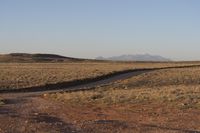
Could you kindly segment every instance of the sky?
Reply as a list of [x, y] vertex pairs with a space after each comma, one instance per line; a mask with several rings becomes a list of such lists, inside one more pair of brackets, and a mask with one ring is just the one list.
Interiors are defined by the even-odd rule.
[[48, 53], [59, 54], [67, 56], [83, 58], [94, 58], [98, 56], [102, 56], [106, 57], [125, 54], [143, 54], [147, 53], [155, 55], [159, 55], [176, 60], [200, 60], [200, 0], [0, 0], [0, 53], [22, 52], [31, 53]]

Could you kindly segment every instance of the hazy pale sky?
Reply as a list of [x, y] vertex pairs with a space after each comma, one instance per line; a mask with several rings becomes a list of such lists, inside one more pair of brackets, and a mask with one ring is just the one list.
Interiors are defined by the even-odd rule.
[[53, 53], [76, 57], [89, 58], [93, 58], [97, 56], [108, 56], [126, 54], [139, 54], [146, 53], [160, 55], [176, 60], [200, 60], [200, 0], [0, 0], [0, 53], [20, 52], [45, 53]]

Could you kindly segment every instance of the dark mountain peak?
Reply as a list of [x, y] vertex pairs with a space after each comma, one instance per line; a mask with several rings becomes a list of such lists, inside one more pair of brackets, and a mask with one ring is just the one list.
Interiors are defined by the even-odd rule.
[[8, 54], [0, 55], [0, 62], [58, 62], [75, 61], [80, 61], [84, 59], [73, 58], [71, 57], [67, 57], [55, 54], [48, 54], [38, 53], [34, 54], [26, 53], [12, 53]]
[[45, 54], [39, 53], [35, 54], [23, 53], [9, 53], [11, 54], [7, 54], [13, 57], [31, 57], [46, 58], [68, 58], [70, 57], [60, 56], [62, 55], [50, 54]]

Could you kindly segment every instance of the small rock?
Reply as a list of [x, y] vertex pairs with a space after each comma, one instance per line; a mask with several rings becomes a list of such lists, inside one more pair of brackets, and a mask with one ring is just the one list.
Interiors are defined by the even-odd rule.
[[36, 116], [40, 114], [38, 113], [34, 113], [35, 116], [36, 114]]
[[47, 96], [46, 92], [44, 95], [43, 93], [43, 97], [46, 97]]

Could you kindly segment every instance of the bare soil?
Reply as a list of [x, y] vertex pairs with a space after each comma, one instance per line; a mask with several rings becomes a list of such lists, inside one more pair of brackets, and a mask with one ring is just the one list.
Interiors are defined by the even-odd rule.
[[123, 105], [98, 106], [91, 104], [79, 106], [74, 105], [70, 105], [66, 103], [49, 99], [42, 96], [25, 96], [15, 95], [6, 94], [2, 95], [5, 104], [0, 107], [0, 133], [68, 133], [79, 132], [84, 133], [93, 132], [100, 133], [113, 132], [111, 133], [120, 132], [125, 132], [129, 133], [134, 132], [150, 132], [185, 133], [198, 133], [200, 129], [200, 110], [196, 109], [191, 109], [181, 110], [167, 105], [162, 103], [157, 102], [139, 103]]
[[[37, 96], [38, 97], [26, 97], [18, 95], [17, 96], [13, 95], [5, 95], [3, 96], [4, 100], [4, 104], [0, 108], [0, 132], [3, 133], [51, 133], [72, 132], [78, 132], [74, 125], [69, 121], [63, 120], [58, 108], [60, 107], [54, 103], [51, 102], [43, 99]], [[51, 108], [56, 108], [57, 111], [53, 113]]]

